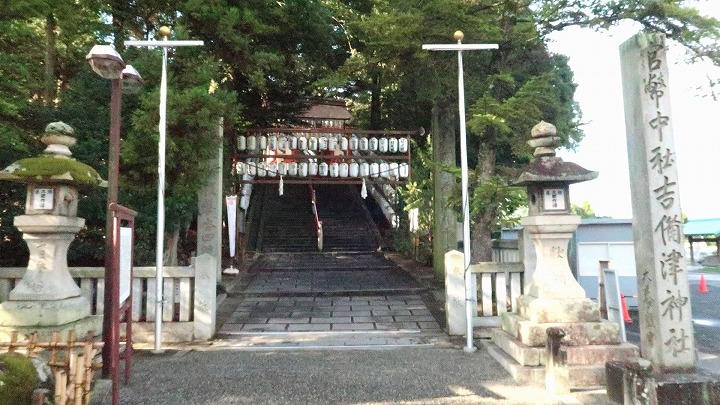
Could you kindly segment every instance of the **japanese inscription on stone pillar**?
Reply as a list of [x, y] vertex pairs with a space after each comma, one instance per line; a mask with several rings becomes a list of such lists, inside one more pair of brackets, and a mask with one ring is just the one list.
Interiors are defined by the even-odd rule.
[[684, 254], [682, 220], [668, 86], [668, 68], [665, 39], [661, 34], [640, 33], [623, 43], [620, 48], [633, 214], [633, 225], [639, 301], [642, 356], [652, 362], [655, 369], [663, 371], [690, 369], [695, 367], [694, 339], [689, 292]]

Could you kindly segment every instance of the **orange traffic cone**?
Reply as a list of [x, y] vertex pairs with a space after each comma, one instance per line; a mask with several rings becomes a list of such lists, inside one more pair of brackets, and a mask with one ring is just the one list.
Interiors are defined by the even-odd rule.
[[701, 274], [701, 277], [699, 285], [699, 292], [702, 293], [707, 293], [709, 292], [705, 278], [704, 274]]
[[621, 292], [621, 302], [623, 319], [626, 324], [633, 324], [633, 320], [630, 316], [625, 296]]

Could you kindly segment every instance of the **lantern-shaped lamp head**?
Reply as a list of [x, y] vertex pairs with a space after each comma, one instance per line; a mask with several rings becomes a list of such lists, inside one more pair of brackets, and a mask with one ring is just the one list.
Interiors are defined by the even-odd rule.
[[137, 70], [131, 65], [126, 65], [122, 72], [122, 80], [121, 85], [123, 94], [137, 94], [140, 90], [144, 82], [141, 76]]
[[535, 148], [534, 159], [525, 167], [523, 172], [515, 182], [516, 185], [525, 185], [528, 191], [529, 209], [529, 216], [546, 215], [570, 215], [569, 184], [591, 180], [597, 178], [598, 172], [585, 169], [575, 163], [567, 162], [556, 156], [555, 149], [559, 144], [560, 138], [556, 136], [556, 129], [554, 125], [544, 122], [540, 122], [531, 131], [532, 138], [527, 144]]
[[106, 79], [121, 79], [123, 76], [123, 70], [126, 66], [122, 58], [116, 50], [111, 45], [95, 45], [86, 56], [86, 59], [92, 68], [97, 74]]

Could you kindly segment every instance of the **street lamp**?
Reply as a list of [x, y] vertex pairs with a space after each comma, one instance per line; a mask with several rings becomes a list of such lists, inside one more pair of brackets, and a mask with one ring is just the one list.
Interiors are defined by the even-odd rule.
[[498, 49], [498, 44], [461, 44], [464, 34], [460, 31], [456, 31], [453, 35], [458, 44], [424, 44], [421, 49], [433, 51], [458, 51], [458, 93], [461, 157], [461, 176], [463, 223], [463, 246], [465, 293], [466, 325], [466, 345], [463, 351], [468, 352], [476, 351], [472, 340], [473, 334], [473, 320], [474, 302], [470, 297], [474, 296], [473, 276], [470, 272], [470, 220], [468, 186], [469, 188], [467, 153], [464, 84], [462, 50], [481, 50]]
[[118, 203], [119, 175], [120, 137], [121, 127], [121, 102], [123, 93], [129, 94], [138, 92], [143, 82], [141, 77], [137, 70], [130, 65], [126, 65], [119, 53], [111, 45], [95, 45], [88, 54], [86, 58], [93, 70], [103, 78], [111, 80], [110, 122], [109, 143], [107, 212], [106, 217], [105, 270], [105, 286], [107, 292], [104, 296], [103, 325], [103, 339], [106, 343], [103, 347], [103, 377], [107, 378], [111, 374], [109, 357], [111, 348], [109, 342], [113, 340], [117, 333], [113, 320], [114, 311], [118, 311], [116, 299], [110, 292], [115, 290], [115, 280], [112, 276], [113, 238], [113, 214], [109, 207], [114, 203]]
[[125, 41], [125, 46], [152, 47], [161, 47], [163, 52], [159, 112], [158, 184], [158, 194], [156, 249], [156, 288], [154, 353], [161, 353], [163, 302], [163, 265], [165, 205], [164, 203], [165, 187], [166, 126], [167, 86], [167, 62], [168, 48], [182, 46], [203, 46], [205, 42], [197, 40], [167, 40], [171, 33], [170, 27], [163, 26], [158, 31], [163, 40], [131, 41]]

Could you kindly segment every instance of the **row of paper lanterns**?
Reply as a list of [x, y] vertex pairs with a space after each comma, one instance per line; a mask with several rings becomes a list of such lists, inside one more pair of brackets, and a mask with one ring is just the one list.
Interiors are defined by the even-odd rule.
[[407, 178], [409, 174], [409, 163], [388, 163], [384, 162], [380, 163], [334, 162], [329, 164], [325, 162], [289, 162], [267, 163], [261, 162], [237, 162], [236, 167], [237, 174], [241, 176], [246, 174], [252, 176], [266, 177], [283, 176], [296, 176], [300, 177], [313, 176], [346, 178], [351, 177], [361, 177]]
[[349, 138], [342, 135], [314, 136], [307, 137], [303, 135], [297, 136], [293, 135], [289, 136], [270, 134], [268, 135], [240, 135], [237, 139], [237, 150], [243, 151], [285, 150], [290, 149], [318, 151], [329, 150], [347, 150], [376, 151], [382, 153], [406, 153], [408, 149], [408, 139], [404, 137], [396, 138], [357, 137], [353, 136]]

